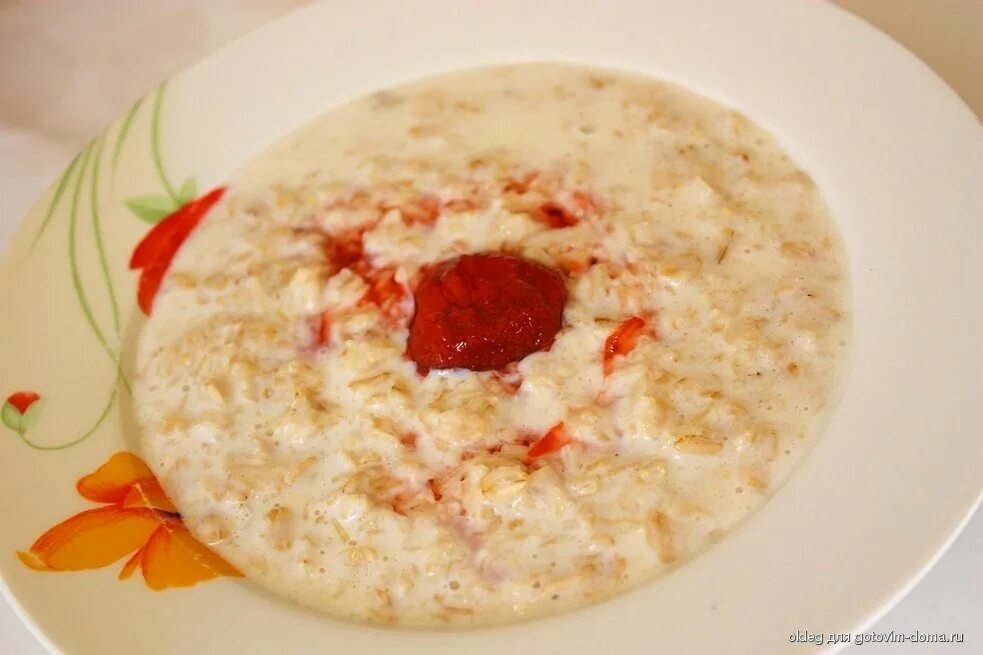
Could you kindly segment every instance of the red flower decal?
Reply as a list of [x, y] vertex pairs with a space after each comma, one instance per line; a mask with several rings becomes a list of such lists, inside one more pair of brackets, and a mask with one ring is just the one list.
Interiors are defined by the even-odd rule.
[[9, 395], [0, 410], [0, 417], [4, 425], [23, 436], [25, 432], [37, 422], [40, 417], [41, 403], [41, 397], [38, 393], [31, 391], [19, 391]]
[[199, 198], [186, 203], [155, 225], [137, 246], [132, 255], [128, 266], [133, 270], [141, 270], [138, 288], [138, 305], [146, 315], [150, 316], [155, 297], [164, 276], [180, 247], [210, 208], [221, 198], [225, 191], [225, 187], [219, 187]]
[[41, 399], [40, 395], [32, 391], [23, 391], [13, 393], [8, 397], [6, 402], [13, 406], [19, 414], [23, 415], [31, 405]]

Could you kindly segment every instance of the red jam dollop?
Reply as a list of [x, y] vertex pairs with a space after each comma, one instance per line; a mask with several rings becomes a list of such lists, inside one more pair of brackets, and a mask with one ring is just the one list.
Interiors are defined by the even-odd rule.
[[419, 282], [415, 292], [416, 310], [410, 326], [407, 354], [423, 375], [431, 369], [462, 368], [478, 371], [499, 369], [536, 351], [549, 349], [562, 323], [563, 309], [567, 294], [564, 278], [559, 272], [533, 261], [503, 254], [471, 254], [444, 261], [430, 268]]

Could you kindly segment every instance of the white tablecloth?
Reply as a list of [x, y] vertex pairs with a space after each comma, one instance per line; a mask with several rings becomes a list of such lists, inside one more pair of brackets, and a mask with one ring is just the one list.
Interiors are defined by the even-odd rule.
[[[158, 81], [241, 34], [307, 1], [303, 0], [0, 0], [0, 247], [7, 242], [21, 216], [82, 145]], [[836, 0], [889, 33], [931, 64], [972, 106], [979, 117], [983, 114], [983, 0]], [[856, 649], [874, 655], [905, 651], [913, 653], [983, 653], [983, 515], [977, 515], [947, 554], [914, 590], [872, 629], [880, 631], [964, 632], [965, 644], [945, 647], [867, 645]], [[7, 655], [43, 655], [44, 651], [4, 601], [0, 600], [0, 653]], [[829, 631], [830, 626], [789, 626], [789, 630]]]

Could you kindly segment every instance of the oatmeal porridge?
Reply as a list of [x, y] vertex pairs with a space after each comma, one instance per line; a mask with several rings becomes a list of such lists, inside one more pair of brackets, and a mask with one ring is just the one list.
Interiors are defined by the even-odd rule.
[[278, 593], [337, 616], [386, 624], [417, 626], [485, 625], [540, 615], [593, 602], [667, 571], [717, 541], [779, 486], [813, 442], [835, 387], [849, 332], [844, 251], [818, 189], [769, 134], [736, 112], [669, 84], [623, 73], [560, 64], [524, 64], [455, 73], [379, 92], [329, 111], [243, 168], [182, 246], [164, 276], [140, 341], [134, 390], [145, 455], [192, 532], [252, 579]]

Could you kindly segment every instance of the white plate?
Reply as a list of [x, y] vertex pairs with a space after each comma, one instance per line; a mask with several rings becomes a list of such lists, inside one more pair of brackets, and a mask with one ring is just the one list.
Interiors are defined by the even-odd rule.
[[[92, 436], [70, 448], [46, 453], [33, 449], [6, 427], [0, 442], [0, 500], [5, 526], [0, 535], [0, 569], [15, 604], [49, 647], [79, 654], [221, 652], [501, 653], [510, 651], [651, 653], [806, 652], [820, 648], [789, 641], [796, 631], [850, 631], [867, 625], [905, 591], [943, 551], [979, 500], [983, 483], [983, 418], [979, 401], [983, 387], [983, 252], [983, 129], [959, 99], [919, 61], [864, 23], [820, 2], [641, 1], [488, 2], [324, 3], [304, 8], [228, 47], [178, 76], [92, 145], [82, 179], [78, 163], [26, 218], [0, 266], [0, 398], [24, 389], [41, 393], [24, 436], [38, 445], [56, 445], [81, 436], [110, 400], [119, 350], [124, 365], [140, 322], [133, 310], [135, 276], [125, 268], [130, 252], [147, 228], [125, 205], [125, 200], [150, 194], [174, 204], [184, 180], [194, 177], [200, 190], [219, 183], [260, 149], [328, 107], [364, 92], [444, 70], [504, 61], [565, 60], [636, 70], [669, 79], [739, 109], [771, 130], [820, 185], [846, 240], [853, 284], [854, 357], [840, 403], [813, 453], [771, 501], [728, 538], [678, 571], [610, 601], [573, 613], [503, 628], [458, 633], [384, 630], [341, 623], [275, 600], [244, 581], [227, 579], [156, 593], [136, 579], [117, 582], [120, 565], [77, 573], [40, 573], [25, 567], [15, 555], [53, 524], [100, 504], [78, 497], [72, 483], [118, 451], [135, 447], [124, 389]], [[23, 419], [8, 412], [8, 423], [24, 428]], [[86, 319], [77, 289], [81, 289], [92, 321]]]

